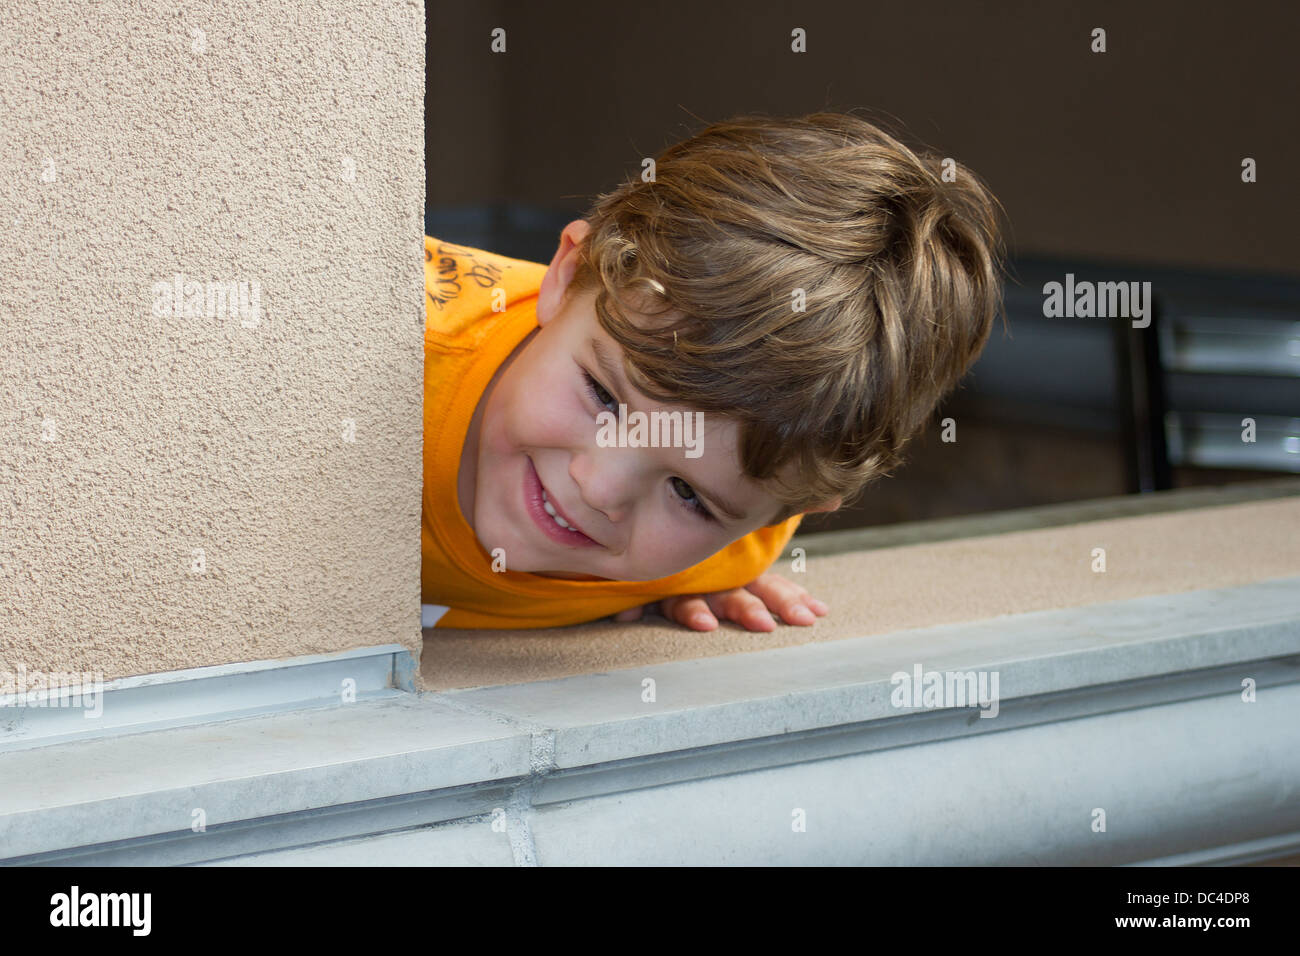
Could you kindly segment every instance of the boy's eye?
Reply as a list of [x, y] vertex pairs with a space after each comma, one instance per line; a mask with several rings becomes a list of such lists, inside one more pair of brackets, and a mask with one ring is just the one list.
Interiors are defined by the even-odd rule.
[[[588, 392], [595, 400], [599, 405], [606, 406], [611, 403], [617, 406], [617, 400], [605, 389], [588, 373], [584, 370], [583, 374], [586, 382]], [[617, 411], [616, 407], [610, 411]]]
[[[718, 521], [703, 503], [688, 483], [675, 476], [670, 479], [674, 492], [688, 512], [706, 521], [713, 522]], [[583, 374], [587, 392], [600, 406], [616, 406], [608, 410], [617, 414], [618, 401], [584, 369]]]
[[684, 503], [683, 507], [707, 521], [716, 521], [716, 519], [699, 498], [688, 483], [678, 477], [674, 476], [670, 480], [676, 494]]

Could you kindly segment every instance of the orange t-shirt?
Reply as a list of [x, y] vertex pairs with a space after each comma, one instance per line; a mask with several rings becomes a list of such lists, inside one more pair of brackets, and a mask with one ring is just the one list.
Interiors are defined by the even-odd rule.
[[[669, 577], [639, 582], [562, 580], [525, 572], [493, 571], [491, 559], [460, 512], [457, 489], [459, 464], [470, 421], [491, 378], [517, 345], [536, 327], [536, 299], [547, 267], [425, 237], [426, 314], [421, 588], [426, 611], [425, 624], [445, 628], [532, 628], [570, 625], [605, 617], [670, 595], [704, 593], [745, 586], [769, 569], [795, 532], [802, 516], [749, 533], [700, 563]], [[505, 312], [493, 312], [494, 290], [504, 290]]]

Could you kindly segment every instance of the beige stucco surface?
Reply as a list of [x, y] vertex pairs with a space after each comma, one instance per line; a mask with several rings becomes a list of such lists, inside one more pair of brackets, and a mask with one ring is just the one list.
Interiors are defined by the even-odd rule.
[[[424, 3], [383, 0], [178, 3], [0, 3], [0, 473], [0, 668], [99, 671], [105, 678], [244, 660], [274, 658], [397, 642], [419, 651], [419, 532], [421, 476]], [[171, 309], [155, 287], [180, 273], [189, 281], [246, 283], [247, 311], [204, 298], [198, 315]]]

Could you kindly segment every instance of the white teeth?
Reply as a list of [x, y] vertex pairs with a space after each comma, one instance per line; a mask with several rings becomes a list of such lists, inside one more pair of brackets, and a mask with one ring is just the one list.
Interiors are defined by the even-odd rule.
[[559, 515], [554, 507], [550, 502], [544, 489], [542, 495], [544, 508], [557, 524], [564, 528], [568, 529], [572, 526]]

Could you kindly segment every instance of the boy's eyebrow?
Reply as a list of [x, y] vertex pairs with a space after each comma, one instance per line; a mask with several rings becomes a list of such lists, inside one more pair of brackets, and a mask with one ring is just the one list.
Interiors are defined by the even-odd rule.
[[620, 391], [626, 394], [626, 384], [620, 370], [599, 341], [593, 337], [589, 343], [600, 368], [610, 382]]
[[[608, 380], [625, 396], [628, 392], [627, 385], [613, 358], [605, 349], [600, 341], [593, 337], [589, 344], [596, 358], [597, 363]], [[743, 521], [747, 518], [743, 511], [730, 503], [723, 497], [712, 492], [692, 485], [693, 489], [704, 494], [721, 512], [734, 521]]]
[[[725, 500], [712, 492], [704, 491], [705, 495], [714, 502], [717, 508], [730, 518], [736, 521], [743, 521], [747, 519], [743, 512], [737, 513], [735, 506], [727, 504]], [[692, 486], [694, 490], [701, 491], [702, 489], [696, 488]]]

